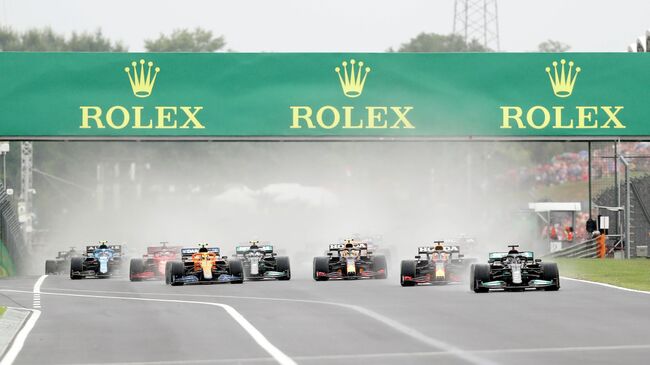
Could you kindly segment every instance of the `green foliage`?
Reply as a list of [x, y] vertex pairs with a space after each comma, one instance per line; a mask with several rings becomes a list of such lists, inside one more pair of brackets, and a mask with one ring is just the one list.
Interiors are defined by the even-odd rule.
[[4, 306], [0, 306], [0, 317], [2, 317], [6, 311], [7, 307]]
[[214, 52], [223, 48], [226, 44], [223, 36], [215, 37], [211, 31], [196, 28], [193, 32], [186, 29], [174, 30], [170, 36], [162, 34], [155, 40], [145, 40], [145, 47], [148, 52]]
[[[472, 39], [470, 42], [466, 43], [464, 38], [457, 34], [444, 35], [433, 33], [420, 33], [408, 42], [402, 44], [397, 50], [397, 52], [490, 52], [492, 50], [481, 45], [476, 39]], [[389, 49], [389, 52], [394, 52], [394, 49]]]
[[572, 47], [559, 41], [552, 40], [548, 40], [543, 42], [538, 45], [538, 51], [548, 53], [561, 53], [569, 51]]
[[611, 259], [557, 259], [561, 275], [574, 278], [605, 283], [623, 287], [641, 290], [650, 290], [650, 260], [642, 258], [642, 259], [623, 260]]
[[128, 49], [119, 42], [113, 42], [104, 36], [100, 29], [92, 33], [84, 32], [80, 33], [74, 32], [68, 38], [64, 35], [56, 33], [50, 28], [35, 29], [30, 29], [24, 32], [19, 32], [7, 27], [2, 27], [0, 30], [0, 51], [46, 52], [124, 52]]

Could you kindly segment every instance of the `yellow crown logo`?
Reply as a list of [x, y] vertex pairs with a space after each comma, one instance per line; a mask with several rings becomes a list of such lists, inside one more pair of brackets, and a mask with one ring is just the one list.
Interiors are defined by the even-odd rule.
[[145, 60], [141, 59], [139, 62], [140, 66], [138, 71], [137, 64], [134, 60], [131, 64], [133, 71], [133, 76], [129, 67], [125, 67], [125, 71], [128, 75], [133, 92], [136, 97], [144, 98], [150, 96], [155, 83], [156, 77], [161, 68], [155, 66], [154, 72], [152, 77], [153, 62], [149, 61], [147, 64], [148, 68], [145, 77]]
[[[350, 69], [348, 72], [348, 62], [344, 61], [342, 62], [343, 70], [343, 75], [341, 75], [341, 68], [336, 66], [335, 70], [339, 77], [342, 89], [345, 96], [352, 98], [360, 96], [363, 90], [366, 78], [371, 69], [368, 67], [363, 68], [364, 64], [361, 60], [357, 63], [354, 59], [350, 59]], [[355, 70], [355, 64], [356, 66], [356, 73]]]
[[580, 67], [575, 67], [575, 74], [573, 71], [574, 62], [570, 60], [568, 72], [566, 72], [565, 66], [566, 62], [563, 58], [560, 62], [561, 64], [561, 69], [559, 74], [558, 71], [558, 62], [554, 61], [552, 64], [554, 69], [554, 75], [551, 75], [551, 67], [546, 67], [546, 72], [549, 76], [550, 81], [553, 89], [554, 94], [558, 97], [565, 98], [571, 95], [579, 72], [582, 71]]

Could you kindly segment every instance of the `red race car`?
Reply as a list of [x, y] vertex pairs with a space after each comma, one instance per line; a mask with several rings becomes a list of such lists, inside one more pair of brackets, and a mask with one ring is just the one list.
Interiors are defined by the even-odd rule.
[[136, 281], [149, 280], [151, 279], [160, 280], [164, 279], [167, 262], [179, 260], [181, 256], [180, 254], [181, 246], [167, 246], [165, 242], [159, 246], [153, 246], [147, 247], [147, 253], [141, 258], [135, 258], [130, 260], [130, 281]]

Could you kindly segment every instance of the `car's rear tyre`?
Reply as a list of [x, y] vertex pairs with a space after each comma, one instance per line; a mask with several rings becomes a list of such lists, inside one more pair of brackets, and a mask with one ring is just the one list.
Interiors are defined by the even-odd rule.
[[315, 257], [313, 261], [313, 278], [317, 281], [326, 281], [330, 278], [327, 276], [318, 276], [317, 273], [319, 272], [323, 272], [329, 274], [329, 257]]
[[244, 280], [244, 274], [243, 276], [244, 271], [243, 264], [240, 260], [234, 259], [228, 261], [230, 275], [234, 276], [238, 276], [240, 279], [229, 282], [232, 284], [242, 284]]
[[54, 260], [46, 260], [45, 267], [45, 274], [54, 274], [54, 273], [58, 272], [58, 266], [56, 261]]
[[143, 259], [135, 258], [130, 260], [129, 277], [131, 282], [132, 281], [140, 281], [143, 280], [136, 275], [141, 274], [144, 272], [145, 266]]
[[472, 264], [470, 268], [470, 289], [477, 293], [488, 293], [489, 289], [479, 286], [479, 282], [486, 282], [490, 281], [490, 266], [487, 264]]
[[556, 284], [545, 288], [546, 291], [556, 291], [560, 289], [560, 280], [559, 271], [558, 267], [556, 263], [541, 263], [542, 273], [542, 280], [554, 281]]
[[71, 257], [70, 268], [70, 278], [74, 280], [80, 279], [83, 277], [80, 275], [76, 275], [72, 273], [75, 272], [82, 272], [83, 270], [83, 258], [81, 257], [73, 257], [72, 259]]
[[170, 263], [169, 269], [170, 275], [170, 284], [173, 286], [183, 285], [183, 282], [179, 280], [178, 279], [183, 277], [185, 273], [184, 266], [183, 262], [177, 261], [175, 261]]
[[290, 262], [289, 257], [283, 256], [281, 257], [277, 257], [276, 260], [276, 265], [277, 271], [282, 272], [286, 272], [286, 275], [282, 277], [279, 277], [278, 280], [290, 280], [291, 276], [290, 266]]
[[[412, 279], [416, 277], [416, 261], [412, 260], [402, 260], [400, 267], [400, 284], [404, 287], [413, 286], [416, 284]], [[404, 276], [410, 277], [411, 280], [404, 280]]]
[[386, 279], [387, 277], [387, 261], [384, 255], [379, 255], [374, 257], [373, 261], [372, 270], [376, 273], [382, 270], [383, 270], [383, 274], [379, 274], [374, 276], [375, 279]]

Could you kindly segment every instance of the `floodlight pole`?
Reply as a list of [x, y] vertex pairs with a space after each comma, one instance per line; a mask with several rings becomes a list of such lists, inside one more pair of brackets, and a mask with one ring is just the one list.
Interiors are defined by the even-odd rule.
[[625, 255], [627, 259], [631, 259], [631, 254], [630, 225], [630, 189], [631, 185], [629, 177], [629, 164], [625, 157], [621, 155], [622, 156], [618, 156], [625, 167], [625, 174], [626, 194], [626, 198], [624, 214], [625, 226]]

